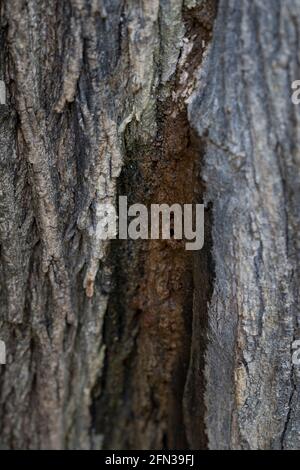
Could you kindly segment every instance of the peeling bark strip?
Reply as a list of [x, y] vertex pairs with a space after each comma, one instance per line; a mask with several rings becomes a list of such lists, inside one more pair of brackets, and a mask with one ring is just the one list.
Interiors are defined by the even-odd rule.
[[[0, 0], [0, 340], [6, 347], [6, 365], [0, 365], [0, 449], [112, 449], [212, 448], [235, 449], [300, 448], [299, 368], [292, 363], [293, 344], [299, 337], [299, 231], [300, 227], [299, 108], [291, 103], [291, 83], [299, 78], [299, 0], [75, 0]], [[103, 204], [117, 204], [118, 195], [127, 195], [129, 204], [189, 204], [206, 202], [205, 248], [199, 253], [187, 252], [179, 240], [102, 241], [99, 236], [99, 207]]]

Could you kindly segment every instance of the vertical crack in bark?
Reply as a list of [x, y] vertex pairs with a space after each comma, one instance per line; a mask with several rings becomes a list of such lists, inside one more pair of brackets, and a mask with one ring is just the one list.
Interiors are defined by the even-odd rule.
[[[213, 267], [211, 258], [210, 215], [210, 205], [206, 211], [205, 249], [195, 255], [185, 250], [183, 241], [115, 241], [113, 251], [115, 287], [111, 297], [105, 323], [106, 356], [104, 378], [95, 391], [93, 410], [97, 434], [105, 430], [104, 448], [206, 448], [206, 437], [204, 427], [204, 355], [206, 339], [207, 307], [212, 290]], [[125, 135], [126, 158], [119, 182], [119, 194], [128, 196], [128, 204], [143, 203], [149, 207], [151, 203], [203, 203], [204, 184], [201, 180], [201, 143], [191, 129], [188, 120], [185, 100], [193, 90], [196, 80], [195, 72], [201, 63], [202, 54], [209, 41], [215, 12], [215, 2], [206, 2], [201, 8], [187, 9], [184, 14], [186, 38], [178, 60], [176, 73], [171, 83], [171, 98], [165, 98], [166, 91], [164, 87], [159, 89], [156, 110], [157, 130], [153, 140], [145, 141], [137, 123], [133, 122], [128, 126]]]

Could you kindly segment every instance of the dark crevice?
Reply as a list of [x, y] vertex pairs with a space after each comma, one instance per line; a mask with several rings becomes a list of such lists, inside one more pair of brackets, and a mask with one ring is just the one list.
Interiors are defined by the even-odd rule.
[[[92, 411], [95, 431], [105, 435], [104, 447], [108, 449], [141, 448], [163, 449], [206, 448], [207, 444], [204, 426], [204, 393], [205, 387], [204, 372], [204, 356], [206, 344], [207, 308], [212, 291], [213, 267], [211, 252], [211, 206], [205, 210], [205, 246], [199, 253], [186, 252], [182, 241], [124, 241], [116, 240], [112, 242], [112, 264], [115, 268], [113, 277], [114, 283], [104, 325], [104, 341], [106, 345], [106, 357], [102, 379], [95, 394]], [[139, 202], [147, 204], [157, 202], [201, 203], [204, 189], [200, 177], [200, 143], [196, 137], [188, 135], [184, 152], [192, 156], [189, 169], [196, 179], [193, 184], [186, 185], [186, 177], [182, 178], [182, 187], [170, 184], [176, 191], [165, 201], [159, 197], [158, 189], [166, 196], [164, 184], [164, 170], [168, 175], [168, 164], [162, 169], [163, 160], [159, 160], [156, 172], [146, 169], [147, 178], [143, 175], [149, 159], [135, 158], [135, 165], [130, 162], [131, 151], [119, 181], [119, 194], [128, 194], [128, 204]], [[164, 272], [169, 272], [166, 284], [166, 300], [158, 298], [160, 272], [164, 278]], [[189, 135], [191, 130], [188, 126], [186, 131]], [[174, 281], [173, 274], [180, 277]], [[178, 134], [178, 129], [174, 129], [174, 135]], [[162, 177], [156, 182], [158, 173]], [[187, 161], [181, 164], [187, 168]], [[192, 189], [186, 193], [187, 186]]]
[[[205, 247], [199, 252], [185, 251], [185, 240], [116, 240], [112, 242], [111, 263], [114, 267], [112, 288], [104, 326], [104, 342], [106, 346], [106, 355], [102, 379], [95, 389], [92, 407], [94, 433], [104, 435], [103, 448], [108, 449], [167, 449], [208, 448], [204, 422], [205, 412], [204, 395], [205, 391], [204, 360], [206, 346], [207, 308], [211, 297], [214, 272], [211, 250], [211, 207], [207, 206], [205, 213]], [[157, 133], [154, 139], [146, 140], [137, 122], [133, 121], [127, 127], [124, 139], [125, 160], [122, 172], [118, 180], [118, 195], [127, 195], [129, 205], [136, 203], [145, 204], [149, 210], [150, 204], [173, 204], [202, 203], [205, 187], [201, 179], [201, 163], [204, 152], [202, 142], [197, 138], [188, 121], [186, 105], [181, 97], [176, 101], [163, 98], [163, 90], [158, 90], [156, 115]], [[188, 59], [190, 77], [200, 64], [203, 51], [203, 40], [206, 44], [210, 40], [214, 9], [208, 11], [210, 16], [204, 18], [194, 9], [185, 12], [187, 36], [194, 39], [195, 45]], [[180, 71], [174, 75], [172, 86], [176, 91], [180, 86]]]

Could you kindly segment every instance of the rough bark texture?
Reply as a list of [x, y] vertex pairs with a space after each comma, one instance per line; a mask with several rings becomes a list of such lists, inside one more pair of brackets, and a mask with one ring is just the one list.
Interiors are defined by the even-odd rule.
[[210, 448], [276, 449], [283, 448], [300, 449], [299, 406], [299, 388], [300, 370], [292, 364], [291, 345], [299, 333], [299, 230], [300, 226], [299, 111], [291, 102], [291, 84], [299, 72], [299, 1], [253, 1], [225, 0], [220, 2], [209, 59], [203, 68], [199, 91], [190, 109], [190, 117], [206, 146], [203, 176], [207, 186], [206, 200], [213, 204], [213, 254], [216, 274], [212, 298], [208, 312], [208, 347], [206, 353], [205, 378], [206, 426]]
[[[299, 332], [299, 294], [300, 164], [299, 109], [291, 103], [291, 82], [300, 78], [299, 31], [300, 0], [5, 0], [1, 0], [0, 79], [6, 84], [6, 104], [0, 104], [0, 339], [6, 342], [8, 357], [0, 376], [0, 447], [12, 449], [126, 449], [197, 448], [237, 449], [300, 448], [299, 370], [291, 364], [291, 347]], [[194, 255], [186, 251], [182, 241], [101, 241], [98, 209], [103, 202], [117, 203], [117, 195], [128, 195], [128, 203], [206, 203], [204, 249]]]

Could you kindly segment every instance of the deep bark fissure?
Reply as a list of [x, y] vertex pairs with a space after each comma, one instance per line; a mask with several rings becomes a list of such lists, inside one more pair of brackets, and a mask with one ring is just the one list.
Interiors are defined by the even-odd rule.
[[[106, 429], [104, 445], [109, 448], [205, 448], [207, 444], [204, 421], [204, 359], [206, 339], [207, 307], [212, 291], [213, 270], [211, 256], [211, 206], [205, 213], [205, 248], [198, 255], [184, 250], [184, 241], [117, 241], [113, 243], [115, 271], [114, 277], [115, 284], [105, 321], [106, 358], [101, 390], [98, 388], [99, 401], [92, 409], [96, 417], [96, 433]], [[164, 99], [164, 89], [158, 92], [156, 112], [157, 132], [154, 140], [145, 143], [142, 138], [138, 139], [139, 129], [136, 122], [128, 126], [125, 136], [126, 159], [118, 184], [118, 195], [128, 195], [128, 204], [142, 203], [149, 207], [150, 203], [202, 203], [205, 189], [201, 177], [201, 166], [202, 144], [190, 126], [187, 117], [186, 105], [180, 96], [175, 103], [168, 99]], [[194, 39], [194, 45], [187, 59], [189, 63], [188, 73], [192, 79], [201, 56], [210, 39], [214, 6], [212, 1], [205, 22], [198, 9], [185, 11], [186, 37]], [[175, 94], [180, 87], [180, 65], [171, 86]], [[151, 306], [152, 298], [158, 301]], [[178, 59], [179, 65], [182, 57], [182, 52]], [[111, 340], [117, 336], [116, 344]]]
[[[115, 288], [112, 292], [105, 322], [106, 357], [102, 385], [97, 391], [101, 398], [93, 410], [96, 417], [96, 432], [106, 429], [105, 445], [111, 448], [132, 448], [136, 445], [159, 449], [166, 446], [170, 448], [206, 447], [204, 424], [204, 382], [198, 371], [203, 371], [208, 303], [210, 298], [212, 277], [209, 208], [206, 212], [205, 249], [198, 255], [185, 251], [184, 242], [172, 240], [168, 241], [113, 241], [113, 255]], [[129, 195], [128, 204], [139, 202], [148, 206], [152, 203], [201, 203], [203, 191], [200, 175], [200, 164], [199, 141], [191, 132], [184, 109], [176, 126], [167, 124], [171, 112], [165, 112], [158, 138], [145, 152], [135, 145], [135, 153], [127, 152], [134, 158], [124, 162], [124, 168], [119, 180], [119, 193]], [[181, 179], [175, 183], [164, 171], [164, 167], [169, 169], [173, 158], [182, 169], [170, 172], [174, 174], [181, 174]], [[140, 422], [147, 413], [139, 407], [142, 402], [150, 414], [141, 428]], [[158, 148], [161, 134], [166, 149]], [[158, 300], [154, 306], [149, 305], [151, 295]], [[155, 426], [156, 431], [147, 434], [147, 427]], [[149, 166], [151, 152], [156, 152], [154, 160]], [[153, 369], [147, 361], [158, 361]], [[159, 273], [167, 273], [167, 279], [160, 278]], [[169, 147], [177, 152], [176, 156], [170, 154]], [[139, 357], [143, 358], [142, 364], [135, 364]], [[195, 178], [195, 184], [190, 184], [192, 174]], [[177, 337], [176, 349], [171, 347]], [[131, 161], [135, 162], [136, 168], [132, 169]], [[141, 442], [136, 442], [137, 436], [141, 436]], [[160, 297], [161, 281], [164, 286]], [[141, 350], [141, 335], [143, 346], [147, 348]], [[167, 322], [166, 326], [161, 325], [162, 320]], [[176, 280], [172, 279], [172, 274], [176, 274]], [[194, 291], [196, 277], [197, 292]], [[160, 388], [165, 381], [167, 386]]]

